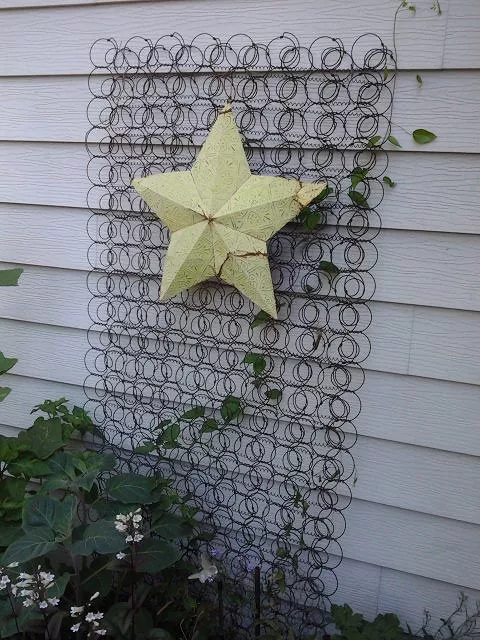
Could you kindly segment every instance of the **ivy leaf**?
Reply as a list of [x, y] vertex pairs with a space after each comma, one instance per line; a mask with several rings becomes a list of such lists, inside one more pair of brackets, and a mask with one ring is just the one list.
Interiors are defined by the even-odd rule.
[[2, 352], [0, 352], [0, 374], [3, 374], [10, 370], [18, 361], [16, 358], [6, 358]]
[[14, 268], [12, 269], [0, 270], [0, 286], [17, 286], [19, 278], [23, 271], [23, 268]]
[[271, 389], [267, 390], [266, 395], [269, 400], [275, 400], [280, 401], [282, 397], [282, 391], [279, 389]]
[[417, 74], [416, 76], [416, 80], [419, 86], [422, 86], [423, 84], [423, 80], [420, 74]]
[[157, 431], [164, 428], [164, 427], [168, 425], [172, 422], [171, 419], [167, 419], [160, 421], [158, 425], [155, 427], [154, 428], [155, 431]]
[[240, 399], [234, 396], [229, 395], [225, 398], [222, 403], [220, 411], [222, 417], [226, 424], [230, 423], [237, 418], [242, 415], [242, 404]]
[[264, 357], [260, 354], [251, 353], [247, 353], [244, 358], [244, 364], [252, 364], [254, 375], [257, 377], [264, 371], [266, 367], [266, 361]]
[[0, 387], [0, 401], [3, 401], [8, 395], [11, 391], [11, 388], [7, 387]]
[[420, 128], [415, 130], [412, 134], [414, 141], [418, 144], [426, 144], [431, 142], [437, 138], [435, 134], [425, 129]]
[[152, 441], [146, 441], [140, 445], [136, 447], [135, 446], [134, 452], [140, 454], [147, 454], [153, 452], [156, 448], [156, 444]]
[[364, 181], [367, 176], [369, 170], [366, 168], [356, 166], [352, 171], [350, 175], [352, 189], [355, 189], [359, 183]]
[[131, 503], [148, 504], [153, 502], [152, 490], [153, 488], [153, 480], [145, 476], [129, 473], [125, 473], [109, 478], [106, 484], [106, 489], [111, 498], [123, 503]]
[[178, 439], [181, 430], [179, 424], [175, 423], [167, 426], [157, 440], [161, 444], [167, 449], [171, 449], [178, 446]]
[[205, 412], [205, 407], [201, 406], [197, 406], [185, 412], [181, 417], [181, 419], [189, 420], [193, 420], [204, 416]]
[[367, 147], [372, 148], [370, 147], [375, 147], [379, 146], [380, 141], [381, 143], [382, 137], [380, 136], [372, 136], [367, 142]]
[[359, 192], [354, 190], [349, 190], [348, 194], [353, 203], [358, 206], [368, 209], [369, 205], [367, 200], [363, 194]]
[[218, 430], [218, 424], [216, 420], [212, 418], [208, 418], [210, 419], [205, 420], [200, 430], [201, 433], [210, 433], [215, 431]]
[[256, 315], [250, 324], [251, 327], [254, 328], [268, 322], [268, 321], [272, 320], [272, 317], [266, 312], [262, 310], [260, 310]]
[[396, 146], [401, 148], [401, 144], [400, 144], [395, 136], [391, 135], [389, 135], [387, 139], [392, 145]]
[[340, 269], [333, 262], [327, 261], [320, 261], [319, 265], [318, 266], [319, 270], [324, 272], [326, 273], [333, 278], [337, 276], [340, 272]]
[[383, 178], [383, 182], [387, 185], [392, 188], [396, 186], [397, 183], [394, 181], [388, 176], [384, 176]]
[[316, 211], [308, 210], [299, 217], [300, 222], [301, 221], [303, 228], [309, 230], [313, 230], [319, 226], [323, 223], [324, 217], [323, 213]]

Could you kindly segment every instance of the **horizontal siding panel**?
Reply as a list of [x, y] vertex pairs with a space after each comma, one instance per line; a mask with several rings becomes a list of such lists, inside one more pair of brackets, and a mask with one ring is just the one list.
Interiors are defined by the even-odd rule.
[[[443, 64], [444, 67], [454, 67], [461, 68], [465, 65], [471, 68], [480, 68], [480, 3], [475, 0], [451, 0], [448, 10], [448, 21], [445, 33], [444, 55]], [[465, 61], [464, 65], [459, 61], [463, 58]], [[453, 63], [457, 60], [457, 64]]]
[[[477, 212], [480, 195], [480, 154], [445, 154], [423, 153], [413, 154], [400, 152], [390, 155], [388, 173], [398, 183], [395, 188], [386, 190], [384, 199], [378, 209], [385, 228], [443, 231], [465, 233], [480, 233], [480, 217]], [[41, 213], [40, 205], [80, 208], [86, 207], [87, 193], [91, 186], [87, 176], [88, 154], [81, 143], [46, 143], [0, 142], [0, 172], [9, 178], [0, 183], [0, 207], [3, 211], [9, 203], [36, 205]], [[57, 212], [67, 217], [71, 215], [68, 211]]]
[[[373, 319], [367, 334], [373, 346], [366, 364], [369, 369], [476, 384], [480, 384], [480, 370], [478, 363], [480, 356], [480, 345], [475, 336], [478, 331], [478, 313], [464, 311], [460, 312], [442, 309], [373, 302], [371, 306]], [[4, 316], [30, 321], [32, 309], [36, 309], [35, 320], [49, 324], [86, 329], [90, 324], [87, 312], [87, 305], [91, 297], [86, 288], [84, 274], [72, 271], [52, 273], [51, 278], [49, 270], [35, 269], [30, 273], [28, 268], [22, 277], [23, 287], [11, 289], [4, 294], [5, 304]]]
[[[479, 389], [475, 386], [371, 370], [367, 361], [366, 381], [359, 393], [363, 408], [355, 422], [359, 435], [476, 456], [480, 456], [480, 432], [477, 418]], [[46, 396], [66, 397], [77, 403], [82, 403], [83, 393], [79, 386], [18, 376], [13, 386], [24, 393], [19, 404], [17, 394], [12, 394], [2, 405], [3, 421], [13, 425], [28, 425], [29, 408]], [[38, 322], [44, 321], [61, 323], [65, 321], [61, 311], [47, 295], [41, 308], [32, 304], [28, 298], [25, 308], [30, 311], [30, 315], [16, 313], [17, 318], [29, 319], [33, 308]], [[53, 308], [51, 317], [45, 318], [42, 308]], [[11, 353], [16, 353], [13, 344]], [[72, 358], [81, 358], [76, 353]], [[28, 399], [31, 392], [32, 400]]]
[[[376, 285], [373, 299], [379, 301], [478, 311], [480, 307], [480, 285], [477, 274], [471, 265], [480, 264], [480, 243], [477, 236], [384, 229], [374, 241], [378, 255], [378, 261], [372, 272]], [[5, 231], [0, 238], [0, 254], [4, 261], [87, 271], [90, 267], [87, 256], [91, 241], [87, 234], [87, 223], [90, 213], [86, 210], [65, 212], [58, 208], [38, 209], [34, 208], [20, 208], [20, 215], [12, 216], [12, 210], [7, 206], [0, 206], [0, 224]], [[339, 245], [338, 250], [333, 253], [333, 260], [341, 269], [344, 264], [344, 245]], [[373, 264], [376, 255], [373, 248], [365, 244], [365, 265]], [[367, 285], [367, 296], [371, 288]]]
[[[478, 569], [480, 565], [479, 555], [476, 551], [478, 544], [478, 526], [414, 511], [358, 499], [354, 499], [347, 512], [347, 532], [340, 538], [345, 557], [368, 563], [402, 571], [478, 589], [480, 585]], [[397, 551], [392, 555], [392, 547]]]
[[404, 626], [407, 622], [414, 632], [419, 629], [427, 609], [432, 618], [432, 631], [438, 628], [441, 623], [441, 618], [445, 618], [455, 610], [461, 590], [469, 599], [469, 611], [473, 610], [476, 600], [480, 600], [480, 592], [468, 589], [458, 585], [446, 583], [385, 568], [382, 567], [378, 597], [378, 613], [385, 613], [389, 612], [396, 613]]
[[[353, 490], [354, 498], [476, 524], [480, 524], [480, 486], [476, 480], [479, 462], [477, 458], [469, 456], [360, 436], [354, 450], [357, 480]], [[4, 413], [2, 408], [2, 423], [29, 426], [28, 410], [35, 404], [33, 394], [44, 386], [44, 381], [38, 384], [30, 378], [11, 375], [6, 383], [10, 384], [13, 390]], [[67, 387], [59, 393], [65, 395], [64, 391], [70, 391], [68, 398], [77, 402], [81, 392], [81, 386], [73, 389]], [[346, 474], [350, 470], [351, 462], [348, 456], [343, 461]], [[59, 383], [54, 383], [53, 388], [48, 390], [46, 397], [51, 398]], [[18, 403], [24, 401], [24, 418], [19, 414]], [[340, 485], [337, 491], [346, 496], [346, 489]], [[280, 469], [277, 458], [272, 454], [275, 468]], [[458, 495], [462, 495], [462, 501], [457, 500]], [[283, 444], [279, 438], [279, 448]]]
[[[393, 132], [401, 142], [403, 150], [423, 151], [423, 147], [414, 143], [411, 137], [405, 134], [404, 129], [411, 131], [421, 126], [435, 132], [438, 138], [427, 150], [438, 152], [480, 152], [480, 123], [476, 115], [476, 107], [480, 102], [480, 71], [422, 72], [423, 84], [420, 88], [413, 72], [402, 72], [398, 73], [394, 102], [395, 120], [403, 129], [393, 125]], [[0, 140], [17, 141], [83, 142], [88, 125], [86, 113], [90, 96], [87, 76], [0, 78], [0, 84], [2, 118], [0, 122]], [[97, 117], [92, 103], [90, 110], [90, 119], [95, 122]], [[38, 121], [38, 113], [42, 114], [41, 127]], [[104, 103], [98, 102], [98, 108], [104, 108]], [[468, 91], [463, 90], [468, 85]]]
[[[19, 11], [6, 9], [2, 14], [3, 36], [0, 42], [0, 75], [84, 74], [90, 71], [89, 53], [92, 42], [99, 38], [115, 37], [117, 41], [124, 41], [133, 36], [141, 35], [156, 40], [160, 35], [180, 31], [187, 41], [203, 31], [226, 38], [238, 33], [247, 33], [257, 42], [267, 42], [285, 31], [300, 35], [302, 43], [309, 43], [322, 34], [341, 38], [348, 48], [360, 34], [376, 32], [391, 46], [395, 6], [373, 0], [348, 0], [339, 4], [336, 0], [302, 0], [301, 10], [288, 0], [245, 0], [241, 3], [231, 0], [180, 0], [149, 3], [103, 4], [53, 8], [35, 8]], [[442, 66], [446, 12], [436, 17], [427, 3], [421, 4], [414, 19], [407, 10], [399, 16], [397, 31], [399, 47], [399, 66], [403, 68], [438, 68]], [[452, 57], [449, 62], [455, 68], [468, 65], [470, 61], [464, 57]], [[444, 0], [461, 9], [469, 0]], [[29, 55], [25, 57], [25, 42], [29, 42]], [[464, 45], [477, 46], [473, 40]]]
[[365, 501], [354, 500], [346, 511], [347, 529], [340, 541], [345, 555], [350, 558], [417, 575], [478, 590], [480, 589], [480, 544], [477, 525], [457, 521]]

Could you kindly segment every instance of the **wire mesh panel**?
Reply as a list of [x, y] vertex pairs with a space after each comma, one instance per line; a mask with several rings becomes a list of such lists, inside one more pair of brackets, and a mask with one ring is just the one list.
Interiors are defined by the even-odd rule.
[[[89, 206], [91, 319], [85, 388], [94, 417], [126, 466], [173, 472], [179, 488], [192, 496], [213, 536], [212, 542], [231, 578], [248, 589], [254, 567], [260, 567], [263, 578], [263, 612], [273, 610], [300, 633], [309, 633], [322, 624], [322, 612], [337, 587], [335, 571], [343, 556], [339, 541], [345, 529], [344, 511], [351, 500], [350, 482], [355, 471], [351, 451], [356, 435], [354, 423], [360, 412], [359, 390], [365, 377], [361, 365], [371, 350], [367, 332], [371, 319], [368, 303], [376, 287], [371, 271], [378, 259], [374, 241], [381, 227], [377, 209], [382, 199], [387, 156], [376, 144], [389, 135], [394, 78], [392, 54], [374, 34], [362, 35], [348, 52], [339, 40], [323, 37], [304, 47], [289, 33], [263, 46], [240, 34], [225, 42], [204, 33], [187, 44], [177, 33], [153, 41], [136, 37], [121, 45], [110, 38], [94, 43], [91, 54], [88, 148]], [[130, 186], [133, 178], [157, 172], [189, 169], [225, 101], [230, 100], [253, 173], [328, 182], [329, 197], [301, 212], [299, 220], [280, 231], [269, 243], [270, 262], [279, 312], [278, 322], [265, 317], [235, 289], [213, 279], [165, 302], [158, 302], [163, 260], [170, 234]], [[132, 449], [153, 437], [159, 439], [159, 451], [139, 458]], [[178, 420], [191, 407], [204, 407], [201, 419]], [[169, 419], [181, 429], [167, 439], [162, 426]], [[249, 626], [244, 614], [235, 621], [238, 628]]]

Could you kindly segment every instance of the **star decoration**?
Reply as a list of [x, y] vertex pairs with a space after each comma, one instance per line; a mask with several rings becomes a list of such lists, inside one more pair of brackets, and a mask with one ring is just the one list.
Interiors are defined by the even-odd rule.
[[239, 132], [234, 121], [231, 107], [228, 103], [220, 113], [203, 145], [191, 170], [157, 174], [133, 180], [133, 187], [171, 232], [171, 240], [164, 260], [160, 299], [165, 300], [215, 275], [235, 287], [272, 317], [278, 317], [268, 259], [266, 241], [299, 213], [301, 209], [324, 191], [326, 184], [303, 183], [297, 180], [251, 174]]

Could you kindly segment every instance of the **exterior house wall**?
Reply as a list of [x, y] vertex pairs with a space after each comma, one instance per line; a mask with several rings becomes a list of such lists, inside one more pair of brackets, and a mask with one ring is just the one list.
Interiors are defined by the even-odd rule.
[[[346, 511], [347, 532], [341, 540], [345, 558], [337, 571], [340, 586], [334, 600], [347, 603], [369, 615], [392, 610], [413, 626], [421, 621], [424, 606], [437, 616], [452, 610], [459, 590], [480, 596], [480, 393], [480, 288], [477, 269], [480, 262], [480, 3], [475, 0], [441, 0], [442, 15], [433, 14], [430, 0], [417, 0], [417, 15], [401, 12], [397, 30], [398, 70], [393, 132], [404, 146], [391, 150], [388, 174], [399, 184], [385, 195], [380, 211], [385, 229], [376, 242], [380, 257], [375, 273], [377, 288], [372, 306], [373, 322], [368, 332], [373, 351], [366, 363], [366, 384], [360, 392], [363, 408], [356, 423], [360, 436], [353, 451], [358, 475], [352, 506]], [[19, 356], [19, 363], [4, 381], [14, 390], [0, 406], [1, 432], [10, 434], [30, 424], [29, 409], [46, 397], [64, 396], [82, 404], [89, 297], [86, 284], [88, 246], [86, 196], [88, 188], [84, 142], [87, 123], [89, 48], [96, 38], [111, 36], [122, 42], [134, 34], [153, 38], [178, 30], [186, 39], [205, 30], [222, 38], [242, 31], [263, 42], [287, 30], [306, 43], [323, 34], [339, 36], [347, 46], [362, 32], [376, 32], [391, 44], [395, 0], [164, 0], [153, 2], [134, 0], [0, 0], [0, 266], [25, 265], [20, 287], [0, 291], [0, 344], [5, 353]], [[427, 147], [417, 147], [398, 126], [411, 129], [421, 126], [435, 132], [439, 138]], [[424, 84], [418, 88], [415, 76], [420, 71]]]

